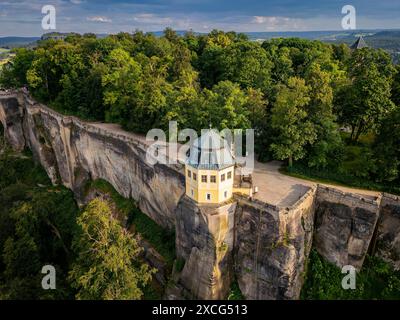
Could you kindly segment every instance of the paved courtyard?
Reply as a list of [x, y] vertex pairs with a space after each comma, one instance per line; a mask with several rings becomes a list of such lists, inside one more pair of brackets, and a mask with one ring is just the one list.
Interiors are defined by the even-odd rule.
[[[258, 187], [258, 192], [254, 194], [254, 198], [267, 203], [281, 207], [291, 206], [309, 190], [315, 184], [317, 183], [306, 180], [285, 175], [279, 172], [279, 168], [282, 166], [282, 162], [278, 161], [272, 161], [268, 163], [262, 163], [255, 161], [255, 167], [252, 174], [253, 182], [253, 186]], [[124, 131], [119, 125], [102, 123], [90, 123], [93, 125], [112, 132], [128, 136], [139, 140], [144, 144], [150, 145], [151, 143], [146, 140], [145, 136]], [[346, 192], [356, 193], [368, 197], [375, 198], [379, 196], [379, 192], [365, 190], [320, 183], [323, 185], [329, 186]], [[181, 163], [184, 159], [179, 159]]]

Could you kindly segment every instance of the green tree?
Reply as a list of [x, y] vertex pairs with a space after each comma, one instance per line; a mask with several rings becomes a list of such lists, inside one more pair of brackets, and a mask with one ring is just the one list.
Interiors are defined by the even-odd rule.
[[74, 247], [77, 252], [77, 258], [70, 272], [69, 277], [77, 291], [76, 299], [104, 299], [108, 300], [119, 299], [139, 299], [143, 296], [142, 288], [151, 280], [151, 276], [154, 270], [150, 270], [147, 264], [141, 263], [138, 256], [142, 250], [129, 232], [123, 228], [113, 216], [109, 205], [101, 199], [96, 199], [89, 203], [86, 209], [77, 220], [79, 226], [81, 230], [74, 240]]
[[305, 148], [306, 144], [314, 142], [316, 138], [316, 133], [313, 124], [307, 118], [308, 115], [306, 107], [310, 100], [309, 95], [309, 87], [305, 85], [305, 80], [295, 77], [291, 77], [288, 81], [288, 85], [280, 85], [278, 89], [277, 97], [272, 109], [271, 125], [275, 134], [271, 148], [277, 158], [281, 160], [288, 159], [290, 168], [295, 160], [303, 158], [305, 154]]
[[356, 142], [362, 134], [371, 131], [375, 131], [379, 125], [381, 120], [393, 109], [394, 105], [390, 99], [391, 95], [392, 76], [394, 71], [390, 56], [385, 51], [366, 48], [354, 51], [349, 62], [349, 82], [339, 90], [336, 102], [336, 107], [339, 114], [339, 119], [341, 123], [351, 127], [351, 139]]
[[290, 49], [286, 47], [279, 47], [275, 45], [269, 46], [265, 45], [267, 51], [273, 64], [273, 69], [272, 67], [271, 74], [272, 80], [274, 84], [283, 83], [287, 83], [287, 80], [292, 76], [294, 76], [293, 64], [290, 55]]
[[162, 128], [168, 128], [168, 121], [177, 121], [180, 128], [193, 128], [196, 124], [197, 121], [196, 116], [202, 102], [202, 95], [198, 81], [198, 73], [194, 71], [185, 70], [174, 84], [174, 89], [167, 99], [169, 99], [168, 106], [166, 113], [162, 120]]
[[131, 114], [137, 109], [137, 101], [141, 93], [138, 81], [142, 75], [142, 70], [140, 64], [130, 57], [129, 53], [121, 49], [114, 49], [107, 59], [107, 69], [103, 75], [102, 80], [102, 84], [104, 88], [104, 103], [106, 107], [105, 120], [111, 122], [119, 122], [125, 127], [130, 127]]
[[312, 63], [305, 74], [307, 84], [310, 88], [310, 101], [307, 107], [308, 118], [313, 124], [317, 137], [315, 141], [309, 148], [307, 157], [309, 166], [326, 167], [329, 163], [337, 165], [339, 152], [342, 146], [341, 139], [336, 122], [336, 118], [333, 113], [333, 98], [332, 77], [331, 73], [321, 70], [320, 64]]
[[392, 181], [399, 178], [400, 168], [400, 143], [399, 145], [400, 137], [400, 108], [398, 107], [383, 120], [378, 132], [373, 148], [377, 175], [378, 179], [382, 181]]
[[400, 106], [400, 65], [397, 65], [396, 68], [396, 72], [393, 78], [392, 93], [391, 100], [392, 98], [393, 103], [394, 103], [398, 106]]
[[250, 112], [247, 108], [248, 99], [245, 93], [241, 90], [240, 86], [229, 81], [222, 81], [212, 88], [212, 90], [204, 89], [204, 102], [201, 106], [201, 108], [197, 114], [198, 122], [196, 129], [207, 129], [210, 123], [219, 129], [223, 129], [227, 128], [232, 129], [245, 129], [250, 128], [251, 124], [249, 118]]
[[218, 63], [221, 69], [221, 74], [217, 77], [217, 81], [229, 80], [240, 84], [242, 88], [247, 88], [252, 87], [255, 89], [261, 89], [262, 92], [267, 92], [270, 86], [272, 63], [269, 59], [266, 52], [259, 44], [246, 41], [247, 42], [236, 42], [225, 48], [219, 59]]
[[4, 66], [0, 74], [0, 86], [7, 88], [16, 88], [21, 87], [28, 84], [26, 76], [29, 69], [33, 61], [34, 57], [34, 52], [31, 50], [23, 48], [19, 48], [21, 49], [16, 49], [15, 58], [9, 63]]

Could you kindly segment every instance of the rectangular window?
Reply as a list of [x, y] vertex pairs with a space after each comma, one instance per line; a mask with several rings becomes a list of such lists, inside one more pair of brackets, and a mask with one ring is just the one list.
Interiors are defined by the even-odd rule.
[[210, 178], [210, 182], [212, 183], [216, 183], [216, 176], [215, 175], [211, 175]]
[[191, 172], [192, 171], [188, 170], [188, 177], [191, 178]]
[[207, 201], [210, 201], [211, 199], [211, 194], [209, 193], [207, 193], [206, 196]]
[[193, 198], [194, 195], [194, 191], [195, 190], [191, 189], [191, 194]]
[[207, 175], [202, 175], [201, 180], [203, 183], [207, 183]]
[[193, 180], [196, 181], [197, 181], [197, 174], [195, 173], [193, 173]]
[[227, 174], [227, 179], [231, 179], [232, 177], [232, 173], [230, 170]]
[[228, 194], [228, 192], [226, 191], [224, 191], [224, 198], [227, 198]]
[[225, 174], [222, 174], [221, 177], [221, 182], [225, 181]]

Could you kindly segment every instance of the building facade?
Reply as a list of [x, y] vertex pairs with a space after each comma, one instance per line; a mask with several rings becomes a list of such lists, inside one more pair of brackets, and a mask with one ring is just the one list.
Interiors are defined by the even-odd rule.
[[186, 188], [186, 195], [198, 203], [203, 204], [216, 204], [228, 201], [232, 197], [235, 172], [235, 164], [233, 155], [227, 141], [220, 136], [216, 131], [210, 129], [197, 139], [193, 143], [189, 151], [188, 157], [185, 166]]

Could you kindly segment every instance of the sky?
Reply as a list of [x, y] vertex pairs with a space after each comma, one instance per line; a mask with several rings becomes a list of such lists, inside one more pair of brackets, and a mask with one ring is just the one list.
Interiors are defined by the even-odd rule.
[[400, 29], [400, 0], [380, 0], [376, 1], [366, 0], [245, 0], [91, 0], [0, 0], [0, 36], [39, 36], [47, 32], [42, 29], [42, 6], [47, 5], [53, 5], [56, 10], [56, 32], [73, 32], [116, 33], [122, 31], [131, 32], [137, 29], [145, 31], [161, 31], [167, 27], [171, 27], [176, 30], [193, 30], [199, 32], [208, 32], [214, 29], [242, 32], [269, 31], [275, 32], [286, 31], [308, 31], [341, 30], [342, 10], [343, 5], [353, 5], [356, 10], [356, 29]]

